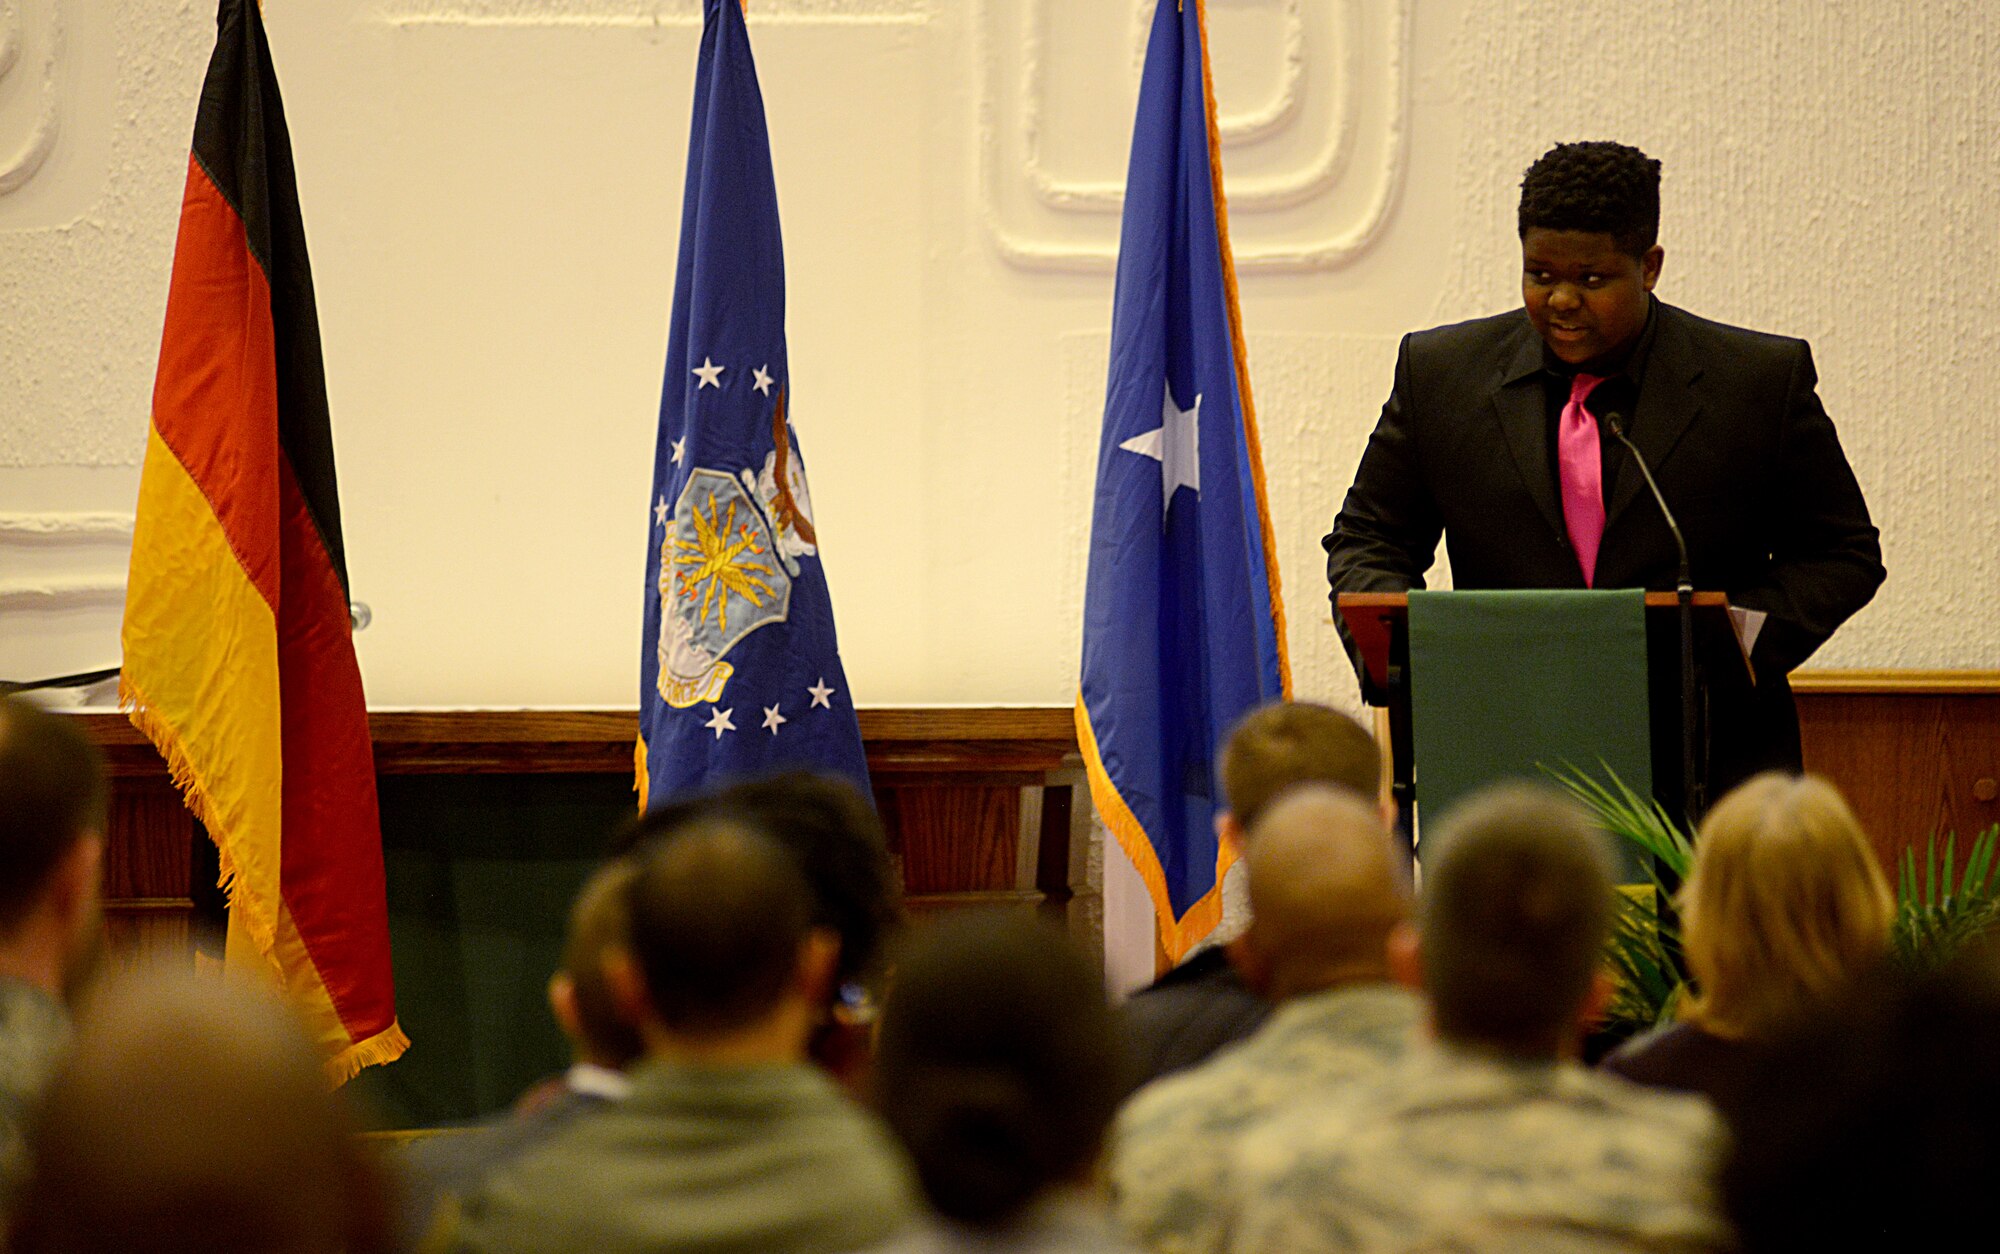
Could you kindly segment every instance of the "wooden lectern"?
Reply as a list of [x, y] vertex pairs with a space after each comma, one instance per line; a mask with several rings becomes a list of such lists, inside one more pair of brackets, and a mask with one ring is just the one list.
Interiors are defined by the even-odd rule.
[[[1708, 763], [1706, 715], [1711, 693], [1754, 685], [1754, 673], [1723, 592], [1694, 592], [1685, 620], [1688, 643], [1684, 644], [1680, 596], [1672, 592], [1648, 592], [1644, 598], [1653, 792], [1671, 812], [1699, 818]], [[1406, 593], [1340, 593], [1336, 599], [1338, 613], [1366, 675], [1362, 693], [1367, 703], [1388, 709], [1392, 790], [1399, 814], [1399, 826], [1414, 852], [1416, 777], [1410, 677], [1409, 609]]]

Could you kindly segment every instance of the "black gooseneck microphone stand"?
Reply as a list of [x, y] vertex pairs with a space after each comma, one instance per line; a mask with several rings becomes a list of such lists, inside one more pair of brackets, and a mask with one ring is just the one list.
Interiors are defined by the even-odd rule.
[[1680, 528], [1643, 455], [1625, 432], [1623, 414], [1612, 412], [1605, 415], [1603, 425], [1627, 449], [1649, 488], [1678, 550], [1677, 600], [1680, 631], [1681, 735], [1684, 815], [1690, 834], [1705, 812], [1705, 782], [1696, 768], [1698, 698], [1694, 660], [1693, 588], [1689, 553]]

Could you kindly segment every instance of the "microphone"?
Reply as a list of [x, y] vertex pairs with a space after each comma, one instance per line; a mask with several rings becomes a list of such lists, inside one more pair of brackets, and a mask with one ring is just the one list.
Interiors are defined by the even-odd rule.
[[1631, 454], [1655, 500], [1678, 551], [1678, 591], [1692, 592], [1691, 567], [1689, 553], [1676, 519], [1657, 483], [1646, 460], [1624, 430], [1624, 419], [1621, 413], [1613, 411], [1606, 414], [1602, 421], [1604, 426]]
[[1680, 625], [1681, 755], [1683, 801], [1688, 831], [1693, 832], [1705, 810], [1706, 782], [1698, 771], [1699, 757], [1697, 723], [1701, 713], [1694, 654], [1693, 589], [1689, 553], [1679, 526], [1643, 455], [1625, 433], [1623, 415], [1614, 411], [1605, 414], [1601, 424], [1627, 449], [1638, 466], [1677, 547], [1679, 559], [1677, 596]]

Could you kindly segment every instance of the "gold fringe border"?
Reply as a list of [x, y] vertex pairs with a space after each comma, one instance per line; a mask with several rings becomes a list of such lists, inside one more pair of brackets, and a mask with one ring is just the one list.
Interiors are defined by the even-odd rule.
[[1199, 35], [1213, 198], [1246, 442], [1259, 514], [1282, 698], [1290, 700], [1294, 689], [1289, 659], [1287, 622], [1283, 602], [1274, 528], [1271, 517], [1253, 395], [1249, 376], [1247, 346], [1243, 330], [1240, 299], [1229, 231], [1216, 103], [1207, 41], [1206, 0], [1196, 0], [1196, 18]]
[[[148, 703], [140, 687], [121, 673], [118, 693], [121, 709], [129, 721], [158, 750], [189, 810], [203, 825], [217, 849], [220, 872], [218, 882], [232, 914], [241, 909], [241, 920], [261, 958], [278, 975], [281, 988], [286, 981], [277, 958], [275, 907], [266, 918], [264, 912], [245, 903], [255, 902], [255, 894], [238, 892], [238, 874], [228, 841], [229, 835], [215, 820], [216, 809], [206, 786], [175, 731]], [[390, 1063], [402, 1055], [412, 1044], [395, 1019], [385, 1030], [346, 1047], [323, 1064], [331, 1087], [339, 1087], [368, 1066]], [[329, 1008], [344, 1032], [346, 1026], [329, 1000]], [[323, 981], [315, 967], [314, 978]]]
[[340, 1087], [366, 1067], [387, 1064], [402, 1056], [410, 1047], [411, 1042], [401, 1028], [399, 1020], [394, 1020], [383, 1031], [347, 1047], [324, 1064], [330, 1087]]
[[1156, 849], [1105, 770], [1086, 704], [1079, 692], [1075, 708], [1075, 725], [1094, 805], [1107, 829], [1111, 831], [1144, 881], [1155, 909], [1156, 941], [1170, 963], [1178, 963], [1193, 946], [1221, 922], [1223, 910], [1222, 881], [1237, 855], [1228, 842], [1218, 841], [1216, 885], [1176, 921]]
[[231, 845], [236, 835], [218, 821], [207, 783], [181, 743], [179, 732], [157, 713], [127, 671], [121, 673], [118, 693], [121, 710], [134, 727], [152, 743], [167, 765], [173, 782], [182, 794], [187, 807], [203, 825], [217, 849], [220, 871], [218, 882], [231, 912], [243, 908], [242, 921], [259, 954], [276, 968], [276, 906], [254, 901], [255, 894], [238, 893], [238, 872]]
[[634, 788], [637, 798], [638, 813], [643, 817], [647, 810], [649, 802], [650, 781], [646, 743], [643, 736], [635, 739], [634, 748], [635, 781]]

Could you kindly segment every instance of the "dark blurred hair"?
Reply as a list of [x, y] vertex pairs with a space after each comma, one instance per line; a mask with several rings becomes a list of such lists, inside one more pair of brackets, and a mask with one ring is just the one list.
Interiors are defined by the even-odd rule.
[[978, 1226], [1002, 1226], [1049, 1185], [1075, 1178], [1095, 1161], [1124, 1086], [1125, 1057], [1096, 967], [1062, 933], [1025, 915], [980, 914], [942, 919], [919, 930], [898, 965], [881, 1024], [876, 1074], [877, 1105], [913, 1157], [923, 1189], [940, 1215]]
[[866, 982], [878, 972], [886, 942], [903, 920], [900, 887], [882, 825], [871, 804], [843, 779], [796, 770], [730, 785], [712, 792], [657, 805], [614, 841], [614, 855], [636, 848], [700, 815], [743, 820], [784, 846], [797, 858], [813, 894], [812, 924], [833, 931], [840, 939], [837, 982]]
[[122, 969], [87, 1005], [68, 1056], [44, 1092], [28, 1128], [29, 1163], [18, 1196], [9, 1198], [13, 1225], [5, 1240], [12, 1254], [208, 1254], [213, 1251], [257, 1251], [261, 1254], [386, 1254], [396, 1248], [392, 1184], [380, 1155], [360, 1140], [344, 1093], [330, 1090], [322, 1056], [274, 990], [170, 965]]
[[1370, 732], [1345, 713], [1311, 702], [1275, 701], [1254, 709], [1237, 723], [1226, 738], [1218, 772], [1226, 802], [1246, 833], [1275, 799], [1289, 789], [1308, 782], [1343, 787], [1372, 803], [1380, 791], [1381, 758], [1379, 748]]
[[802, 944], [810, 928], [811, 895], [800, 869], [787, 851], [753, 827], [734, 819], [698, 818], [670, 832], [639, 856], [639, 868], [629, 891], [631, 949], [644, 978], [654, 1014], [669, 1031], [686, 1036], [711, 1036], [753, 1024], [777, 1006], [797, 971]]
[[1517, 225], [1522, 238], [1533, 228], [1601, 233], [1613, 236], [1620, 250], [1636, 257], [1644, 254], [1657, 243], [1660, 214], [1660, 162], [1629, 146], [1605, 141], [1558, 144], [1529, 166], [1523, 178]]
[[1719, 1178], [1724, 1207], [1746, 1252], [1852, 1248], [1927, 1250], [1960, 1247], [1981, 1219], [2000, 1161], [2000, 1011], [2000, 961], [1989, 947], [1939, 974], [1915, 976], [1885, 968], [1858, 985], [1849, 999], [1803, 1022], [1768, 1048], [1746, 1084], [1724, 1108], [1734, 1143]]
[[563, 972], [569, 977], [579, 1027], [589, 1048], [612, 1065], [624, 1065], [638, 1058], [645, 1050], [637, 1029], [620, 1015], [604, 974], [604, 959], [610, 950], [629, 944], [631, 887], [637, 875], [637, 863], [631, 859], [617, 859], [599, 868], [586, 882], [572, 905], [563, 955]]
[[1540, 1053], [1555, 1048], [1586, 999], [1607, 938], [1613, 888], [1606, 840], [1577, 806], [1544, 788], [1509, 783], [1482, 790], [1447, 812], [1435, 837], [1426, 837], [1419, 916], [1423, 973], [1439, 1035], [1519, 1052]]
[[0, 935], [11, 934], [22, 922], [53, 869], [78, 838], [105, 830], [108, 793], [102, 755], [71, 719], [44, 711], [17, 697], [0, 697]]

